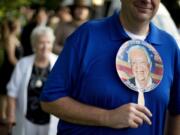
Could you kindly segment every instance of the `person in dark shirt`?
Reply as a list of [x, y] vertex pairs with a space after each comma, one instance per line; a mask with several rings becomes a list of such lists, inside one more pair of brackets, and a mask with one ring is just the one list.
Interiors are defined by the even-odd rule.
[[28, 25], [25, 25], [22, 31], [20, 39], [24, 50], [24, 56], [27, 56], [33, 54], [32, 46], [30, 41], [30, 37], [31, 33], [36, 26], [45, 25], [46, 25], [48, 16], [47, 15], [45, 8], [41, 7], [36, 9], [34, 14], [31, 20], [29, 20], [31, 21], [26, 24]]

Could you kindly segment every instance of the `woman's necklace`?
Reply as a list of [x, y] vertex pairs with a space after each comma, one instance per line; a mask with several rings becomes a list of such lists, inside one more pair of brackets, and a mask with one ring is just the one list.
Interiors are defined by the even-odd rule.
[[35, 73], [37, 78], [35, 82], [35, 87], [37, 88], [41, 88], [43, 84], [43, 82], [42, 78], [47, 74], [50, 64], [48, 66], [44, 68], [40, 68], [36, 66], [35, 67]]
[[42, 87], [43, 84], [41, 79], [38, 78], [35, 83], [35, 86], [38, 88]]

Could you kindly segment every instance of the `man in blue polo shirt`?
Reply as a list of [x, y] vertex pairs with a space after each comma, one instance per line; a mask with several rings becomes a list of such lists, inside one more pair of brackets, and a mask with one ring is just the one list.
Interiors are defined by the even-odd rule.
[[[58, 126], [58, 135], [142, 135], [163, 135], [164, 133], [167, 111], [170, 117], [168, 123], [168, 131], [169, 135], [180, 135], [180, 54], [179, 49], [174, 39], [166, 33], [160, 30], [154, 25], [150, 21], [155, 14], [158, 8], [160, 0], [121, 0], [122, 4], [122, 9], [120, 13], [116, 13], [111, 17], [96, 21], [87, 22], [74, 32], [67, 40], [65, 46], [54, 67], [48, 79], [41, 96], [42, 107], [46, 111], [55, 115], [61, 119]], [[137, 103], [137, 92], [132, 91], [121, 82], [116, 71], [115, 61], [118, 50], [124, 42], [131, 39], [137, 39], [144, 40], [153, 46], [158, 52], [163, 62], [164, 72], [163, 77], [159, 85], [154, 90], [144, 94], [144, 98], [146, 99], [145, 106], [139, 105]]]

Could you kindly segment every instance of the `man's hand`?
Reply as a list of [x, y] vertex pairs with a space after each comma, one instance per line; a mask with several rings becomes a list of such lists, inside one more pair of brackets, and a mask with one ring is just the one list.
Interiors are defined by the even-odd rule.
[[150, 121], [149, 117], [152, 117], [152, 115], [150, 111], [144, 106], [138, 105], [139, 104], [130, 103], [128, 104], [126, 104], [115, 109], [109, 111], [108, 114], [106, 124], [106, 126], [113, 128], [126, 128], [128, 127], [133, 128], [137, 128], [145, 122], [151, 125], [151, 121]]

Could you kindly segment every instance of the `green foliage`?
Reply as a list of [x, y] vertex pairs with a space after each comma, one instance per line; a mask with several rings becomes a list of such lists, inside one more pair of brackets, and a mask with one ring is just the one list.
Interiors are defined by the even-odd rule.
[[0, 18], [2, 18], [8, 16], [14, 15], [18, 15], [18, 10], [17, 10], [20, 6], [24, 5], [28, 5], [31, 4], [30, 0], [0, 0]]
[[18, 16], [19, 12], [18, 10], [21, 6], [25, 5], [27, 6], [33, 4], [43, 5], [47, 7], [49, 9], [55, 9], [57, 6], [60, 0], [0, 0], [0, 21], [5, 17]]
[[58, 3], [62, 0], [45, 0], [45, 1], [44, 5], [48, 8], [46, 9], [54, 9], [58, 7]]

